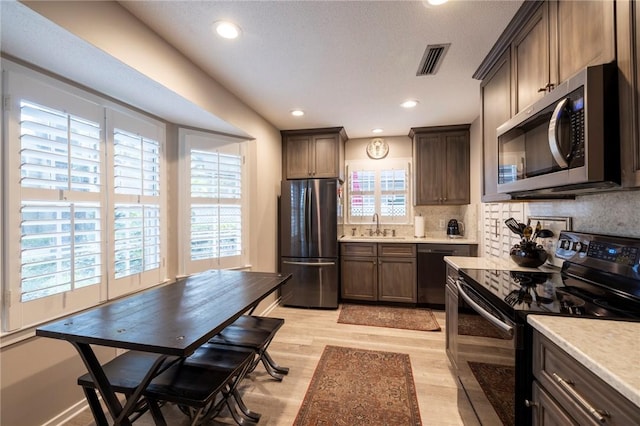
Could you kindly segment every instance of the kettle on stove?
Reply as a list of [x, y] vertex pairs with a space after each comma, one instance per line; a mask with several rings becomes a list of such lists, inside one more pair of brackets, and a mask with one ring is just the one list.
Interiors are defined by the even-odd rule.
[[458, 238], [462, 237], [464, 229], [463, 224], [462, 222], [458, 222], [456, 219], [452, 219], [448, 221], [447, 230], [447, 235], [451, 238]]

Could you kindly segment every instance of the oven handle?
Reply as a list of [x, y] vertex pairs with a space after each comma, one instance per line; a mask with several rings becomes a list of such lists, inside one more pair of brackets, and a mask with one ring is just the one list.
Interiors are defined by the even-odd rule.
[[460, 279], [456, 281], [456, 285], [459, 293], [465, 301], [467, 303], [479, 314], [493, 325], [498, 328], [505, 333], [512, 337], [514, 332], [514, 327], [500, 320], [490, 313], [483, 308], [469, 297], [463, 289], [460, 283]]

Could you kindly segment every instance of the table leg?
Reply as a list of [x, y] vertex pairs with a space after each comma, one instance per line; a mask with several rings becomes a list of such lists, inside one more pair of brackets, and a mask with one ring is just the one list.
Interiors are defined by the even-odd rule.
[[97, 426], [108, 426], [108, 422], [104, 413], [98, 397], [95, 390], [89, 388], [83, 387], [84, 392], [95, 421]]
[[[103, 400], [114, 420], [114, 425], [131, 426], [131, 422], [129, 418], [136, 406], [136, 404], [142, 395], [143, 391], [155, 376], [167, 357], [166, 355], [159, 356], [134, 392], [128, 396], [125, 406], [123, 407], [107, 378], [103, 369], [94, 352], [89, 344], [75, 342], [71, 342], [73, 346], [77, 349]], [[91, 407], [97, 424], [102, 426], [103, 417], [105, 422], [104, 412], [101, 417], [95, 413], [96, 405]], [[94, 396], [88, 397], [88, 401], [91, 406], [93, 398], [97, 399], [94, 391]]]

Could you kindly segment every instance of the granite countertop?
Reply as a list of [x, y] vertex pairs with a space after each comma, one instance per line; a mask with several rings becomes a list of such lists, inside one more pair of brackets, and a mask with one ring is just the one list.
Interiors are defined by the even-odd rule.
[[424, 237], [404, 236], [371, 236], [343, 236], [340, 238], [340, 242], [364, 242], [391, 243], [434, 244], [455, 244], [476, 245], [478, 244], [476, 240], [464, 237], [462, 238], [449, 238], [443, 233], [440, 234], [428, 235]]
[[607, 383], [640, 408], [640, 364], [638, 360], [640, 353], [640, 322], [632, 322], [582, 318], [539, 315], [528, 315], [527, 319], [528, 323]]

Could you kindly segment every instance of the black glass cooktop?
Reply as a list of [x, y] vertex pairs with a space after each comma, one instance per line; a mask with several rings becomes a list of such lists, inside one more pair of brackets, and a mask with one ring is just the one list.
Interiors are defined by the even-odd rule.
[[640, 318], [640, 311], [638, 305], [616, 296], [613, 292], [603, 292], [602, 288], [564, 276], [561, 272], [532, 272], [474, 269], [462, 269], [460, 272], [466, 283], [490, 301], [493, 305], [511, 316], [516, 312], [529, 313], [549, 313], [573, 316], [580, 316], [614, 318]]

